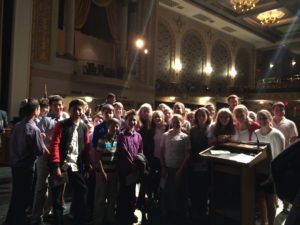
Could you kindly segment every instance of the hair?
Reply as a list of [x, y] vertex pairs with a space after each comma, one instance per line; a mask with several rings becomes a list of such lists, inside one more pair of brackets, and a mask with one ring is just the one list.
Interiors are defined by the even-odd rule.
[[285, 109], [285, 104], [284, 103], [280, 101], [276, 101], [272, 106], [272, 110], [274, 110], [275, 106], [276, 108], [277, 106], [283, 108], [281, 109]]
[[249, 113], [248, 109], [245, 105], [241, 104], [240, 104], [236, 106], [233, 111], [233, 113], [234, 117], [237, 111], [241, 111], [245, 116], [245, 118], [248, 124], [251, 119], [249, 117]]
[[176, 118], [182, 122], [183, 123], [184, 122], [184, 118], [179, 114], [174, 114], [171, 120], [171, 121]]
[[[140, 127], [146, 126], [144, 127], [150, 128], [152, 117], [152, 107], [149, 103], [145, 103], [141, 105], [138, 111], [139, 120], [140, 124]], [[147, 117], [145, 121], [145, 119], [141, 117], [142, 111], [144, 110], [147, 109], [149, 110], [149, 114], [148, 119]]]
[[[218, 112], [216, 117], [215, 128], [215, 136], [221, 135], [224, 134], [231, 134], [229, 135], [235, 134], [235, 127], [233, 121], [233, 116], [231, 112], [228, 108], [221, 108]], [[219, 118], [221, 114], [228, 114], [230, 120], [227, 126], [226, 127], [222, 127], [221, 122], [220, 124]]]
[[267, 118], [269, 121], [271, 125], [272, 120], [272, 116], [270, 112], [268, 110], [262, 109], [264, 110], [260, 110], [257, 114], [257, 118], [262, 117], [262, 116]]
[[49, 107], [49, 99], [47, 98], [40, 98], [39, 101], [40, 107], [43, 108]]
[[126, 112], [124, 119], [125, 117], [125, 121], [129, 118], [134, 116], [138, 116], [137, 112], [135, 111], [137, 110], [132, 109], [128, 111], [127, 110], [127, 114]]
[[110, 96], [111, 97], [116, 98], [116, 95], [113, 93], [108, 93], [106, 97], [107, 100]]
[[162, 121], [162, 124], [165, 125], [165, 123], [164, 118], [165, 120], [164, 116], [165, 117], [163, 112], [160, 110], [156, 110], [152, 113], [151, 128], [153, 128], [153, 130], [156, 126], [155, 121], [154, 123], [154, 119], [157, 115], [161, 117]]
[[211, 123], [211, 119], [210, 114], [207, 108], [203, 107], [202, 107], [198, 109], [197, 109], [195, 113], [195, 123], [198, 127], [198, 115], [202, 113], [205, 114], [206, 114], [207, 118], [207, 120], [205, 124], [207, 126]]
[[63, 101], [64, 100], [62, 96], [58, 95], [53, 95], [49, 96], [49, 103], [50, 107], [54, 102], [60, 101]]
[[78, 107], [79, 106], [84, 107], [85, 105], [85, 101], [84, 101], [80, 99], [76, 99], [72, 100], [69, 104], [69, 111], [74, 107]]
[[161, 103], [157, 106], [157, 110], [159, 110], [163, 111], [168, 108], [170, 108], [167, 104], [163, 103]]
[[231, 101], [229, 100], [231, 99], [235, 99], [235, 97], [238, 101], [239, 99], [239, 97], [237, 95], [233, 94], [231, 96], [230, 94], [227, 98], [227, 102]]
[[107, 121], [107, 127], [111, 126], [112, 125], [120, 125], [120, 121], [118, 119], [114, 118], [110, 119]]
[[186, 112], [185, 111], [185, 105], [181, 102], [176, 102], [173, 107], [173, 112], [176, 110], [174, 110], [176, 106], [180, 106], [181, 107], [183, 112], [182, 116], [184, 117]]
[[94, 116], [93, 114], [92, 120], [95, 120], [93, 119], [98, 118], [103, 120], [104, 118], [102, 114], [98, 112], [98, 114], [97, 112]]
[[104, 111], [112, 111], [113, 113], [114, 109], [113, 105], [109, 104], [106, 104], [102, 106], [101, 110], [102, 114]]
[[116, 106], [122, 109], [123, 111], [124, 107], [123, 104], [120, 102], [114, 102], [113, 105], [115, 108]]
[[38, 100], [33, 98], [29, 98], [22, 108], [22, 112], [25, 117], [28, 117], [32, 115], [36, 109], [40, 107], [40, 104]]
[[256, 117], [257, 117], [256, 113], [253, 111], [248, 111], [248, 114], [249, 118], [250, 118], [254, 121], [256, 121]]

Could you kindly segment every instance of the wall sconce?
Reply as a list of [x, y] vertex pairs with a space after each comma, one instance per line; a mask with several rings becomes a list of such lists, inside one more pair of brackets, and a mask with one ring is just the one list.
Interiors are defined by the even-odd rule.
[[293, 68], [296, 64], [296, 61], [293, 59], [291, 64]]
[[176, 98], [177, 97], [171, 96], [168, 98], [172, 101], [174, 101]]
[[179, 58], [176, 58], [174, 63], [172, 67], [174, 70], [177, 75], [182, 69], [182, 64]]
[[270, 68], [271, 70], [274, 66], [273, 62], [272, 64], [271, 62], [269, 66]]
[[138, 49], [142, 49], [144, 46], [145, 45], [145, 41], [141, 38], [137, 38], [135, 42], [135, 44]]
[[213, 69], [211, 65], [212, 64], [207, 63], [209, 64], [206, 64], [205, 68], [204, 66], [204, 72], [206, 75], [210, 75], [213, 71]]
[[148, 49], [144, 49], [144, 54], [148, 54], [149, 50], [148, 52]]
[[237, 73], [236, 69], [235, 69], [233, 66], [229, 72], [229, 76], [233, 79], [236, 77]]

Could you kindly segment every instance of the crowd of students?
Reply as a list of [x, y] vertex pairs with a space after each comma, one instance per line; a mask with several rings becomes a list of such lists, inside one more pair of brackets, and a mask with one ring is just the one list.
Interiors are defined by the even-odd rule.
[[[80, 99], [75, 99], [70, 102], [67, 113], [63, 111], [63, 97], [56, 95], [41, 100], [29, 99], [20, 108], [21, 121], [14, 126], [11, 138], [10, 155], [10, 165], [12, 169], [13, 185], [11, 200], [6, 220], [6, 225], [40, 224], [51, 214], [55, 225], [63, 224], [64, 198], [66, 184], [70, 186], [72, 191], [72, 200], [70, 216], [74, 218], [73, 223], [78, 225], [93, 224], [97, 225], [108, 224], [130, 224], [138, 222], [134, 212], [137, 207], [144, 214], [149, 212], [150, 204], [158, 209], [162, 219], [168, 224], [184, 224], [185, 220], [200, 221], [209, 215], [209, 199], [210, 181], [208, 163], [199, 157], [200, 152], [217, 143], [232, 141], [256, 141], [270, 143], [272, 160], [288, 145], [296, 141], [298, 134], [295, 124], [285, 117], [285, 105], [281, 102], [275, 102], [272, 109], [273, 117], [268, 110], [260, 110], [257, 114], [248, 111], [247, 107], [239, 103], [238, 95], [228, 96], [228, 107], [216, 110], [214, 104], [210, 103], [193, 111], [187, 110], [182, 102], [176, 102], [172, 108], [162, 102], [155, 111], [150, 104], [145, 103], [137, 110], [132, 109], [125, 112], [121, 102], [116, 102], [115, 94], [109, 94], [105, 102], [97, 108], [97, 112], [92, 116], [87, 103]], [[262, 225], [274, 225], [276, 210], [276, 195], [270, 171], [270, 160], [256, 167], [257, 207]], [[29, 221], [26, 213], [27, 206], [32, 206], [31, 216]], [[136, 195], [136, 183], [140, 183], [137, 197]], [[289, 210], [289, 204], [285, 202], [285, 210]], [[143, 216], [145, 220], [150, 218]]]

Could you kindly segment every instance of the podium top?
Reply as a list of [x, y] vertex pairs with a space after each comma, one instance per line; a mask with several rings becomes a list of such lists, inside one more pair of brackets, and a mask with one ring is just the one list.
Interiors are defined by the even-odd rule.
[[260, 162], [266, 159], [268, 154], [269, 149], [269, 144], [263, 143], [246, 143], [230, 142], [216, 145], [209, 148], [199, 153], [200, 156], [210, 161], [214, 161], [232, 165], [243, 166], [249, 166], [249, 167], [257, 165]]

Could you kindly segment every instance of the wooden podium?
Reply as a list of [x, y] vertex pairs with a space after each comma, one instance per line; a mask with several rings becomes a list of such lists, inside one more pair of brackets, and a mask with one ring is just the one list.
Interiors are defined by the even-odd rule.
[[269, 152], [269, 145], [261, 143], [225, 143], [223, 144], [215, 145], [201, 152], [200, 156], [206, 159], [210, 163], [212, 188], [210, 207], [210, 217], [213, 225], [221, 225], [226, 224], [235, 225], [255, 225], [255, 167], [260, 163], [267, 160]]

